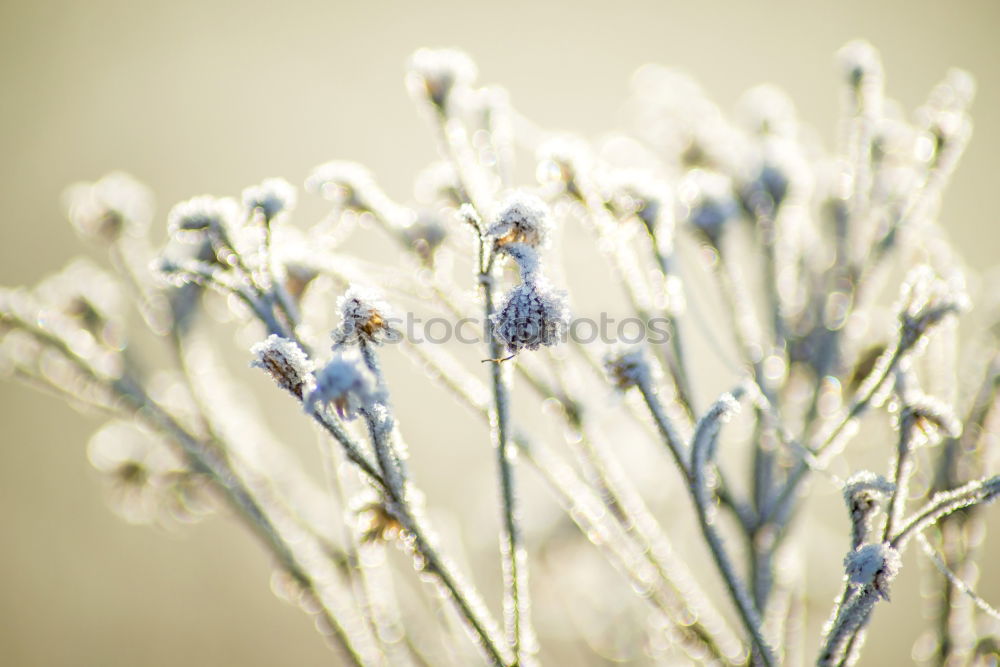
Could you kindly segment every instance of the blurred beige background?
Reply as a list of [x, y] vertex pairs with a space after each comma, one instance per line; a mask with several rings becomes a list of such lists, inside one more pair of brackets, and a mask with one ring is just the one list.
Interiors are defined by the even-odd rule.
[[[298, 184], [313, 165], [332, 158], [358, 159], [372, 168], [391, 195], [407, 197], [414, 172], [432, 157], [431, 140], [402, 86], [402, 62], [419, 45], [453, 45], [466, 49], [478, 62], [483, 80], [507, 85], [517, 108], [540, 124], [593, 135], [615, 126], [630, 74], [645, 61], [681, 66], [694, 74], [726, 109], [751, 85], [768, 80], [787, 88], [806, 121], [832, 140], [839, 101], [832, 55], [848, 38], [866, 37], [882, 50], [890, 94], [911, 110], [950, 65], [969, 69], [979, 81], [973, 143], [947, 195], [943, 216], [972, 266], [981, 269], [997, 261], [997, 185], [1000, 181], [1000, 2], [698, 2], [418, 3], [398, 1], [300, 2], [107, 1], [65, 2], [1, 0], [0, 14], [0, 196], [5, 205], [0, 231], [0, 284], [33, 283], [77, 252], [76, 240], [60, 214], [59, 193], [70, 182], [124, 168], [152, 186], [158, 195], [160, 221], [173, 201], [204, 192], [229, 194], [264, 177], [279, 174]], [[0, 386], [0, 654], [2, 665], [319, 665], [333, 662], [306, 616], [269, 593], [269, 562], [240, 527], [218, 518], [176, 533], [127, 526], [105, 509], [98, 477], [88, 466], [82, 446], [96, 423], [47, 398], [4, 381]], [[867, 664], [907, 662], [915, 629], [893, 630], [919, 618], [919, 591], [907, 590], [880, 617]], [[983, 595], [1000, 602], [996, 575]]]

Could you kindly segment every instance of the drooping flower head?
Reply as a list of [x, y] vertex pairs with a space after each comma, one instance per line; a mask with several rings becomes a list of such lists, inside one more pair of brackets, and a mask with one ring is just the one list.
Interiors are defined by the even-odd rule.
[[673, 230], [674, 221], [673, 212], [673, 196], [665, 181], [655, 178], [649, 171], [640, 169], [615, 169], [606, 177], [610, 200], [615, 206], [621, 216], [633, 215], [640, 220], [651, 234], [655, 234], [663, 241], [669, 243]]
[[337, 346], [357, 342], [379, 344], [386, 341], [395, 341], [398, 337], [399, 333], [391, 327], [392, 310], [377, 291], [358, 285], [353, 285], [338, 299], [337, 307], [341, 315], [341, 326], [331, 334]]
[[93, 467], [106, 476], [110, 486], [109, 500], [113, 510], [130, 523], [142, 524], [154, 522], [163, 517], [164, 511], [171, 508], [169, 503], [172, 483], [186, 470], [183, 464], [166, 445], [155, 436], [133, 423], [113, 420], [100, 429], [91, 439], [87, 448], [88, 457]]
[[495, 246], [499, 248], [508, 244], [519, 243], [532, 247], [543, 247], [547, 243], [551, 227], [551, 219], [547, 205], [539, 197], [523, 191], [516, 191], [507, 196], [497, 205], [490, 225], [487, 229], [487, 235], [494, 240]]
[[319, 165], [312, 170], [305, 183], [306, 191], [314, 192], [342, 207], [360, 212], [368, 212], [393, 227], [405, 228], [410, 225], [415, 217], [411, 210], [393, 201], [379, 186], [369, 169], [355, 162], [335, 160]]
[[305, 400], [305, 408], [308, 413], [323, 405], [332, 405], [339, 417], [348, 420], [354, 419], [362, 410], [374, 407], [379, 399], [376, 380], [355, 351], [337, 352], [332, 359], [316, 373], [315, 387]]
[[854, 40], [842, 47], [837, 55], [844, 76], [850, 86], [855, 89], [863, 87], [867, 81], [874, 79], [881, 80], [883, 73], [881, 58], [877, 50], [868, 42], [864, 40]]
[[120, 172], [113, 172], [92, 183], [81, 182], [68, 187], [63, 196], [68, 217], [75, 230], [84, 238], [98, 238], [109, 242], [117, 240], [124, 232], [136, 236], [146, 232], [152, 216], [152, 194], [148, 188], [127, 174]]
[[176, 204], [168, 214], [168, 229], [170, 234], [180, 240], [193, 241], [200, 241], [210, 232], [227, 231], [236, 227], [240, 208], [232, 198], [218, 198], [208, 195], [201, 195]]
[[634, 347], [614, 349], [605, 355], [604, 362], [605, 369], [614, 386], [619, 390], [624, 391], [632, 387], [640, 385], [648, 381], [651, 376], [652, 370], [644, 352], [641, 347]]
[[273, 334], [266, 339], [256, 344], [250, 349], [254, 359], [250, 365], [267, 371], [278, 385], [298, 397], [303, 398], [312, 382], [313, 363], [295, 342]]
[[461, 51], [452, 49], [432, 49], [422, 48], [415, 52], [410, 58], [407, 64], [407, 85], [414, 97], [428, 100], [440, 113], [448, 113], [454, 90], [472, 85], [478, 73], [475, 64], [467, 54]]
[[405, 229], [405, 236], [414, 252], [420, 257], [421, 261], [428, 265], [432, 265], [436, 251], [446, 239], [447, 233], [446, 228], [441, 223], [437, 217], [430, 214], [418, 214], [417, 222]]
[[724, 229], [739, 215], [739, 206], [735, 197], [732, 183], [730, 178], [718, 172], [694, 169], [683, 180], [678, 189], [680, 203], [682, 207], [681, 218], [687, 220], [689, 224], [703, 235], [713, 245], [718, 246]]
[[43, 307], [55, 310], [70, 318], [99, 339], [104, 339], [112, 333], [108, 328], [110, 324], [121, 325], [123, 296], [121, 286], [115, 278], [83, 257], [73, 261], [60, 271], [46, 278], [35, 287], [34, 293]]
[[248, 211], [260, 210], [267, 222], [273, 219], [278, 213], [294, 209], [297, 199], [296, 189], [292, 185], [282, 178], [267, 178], [257, 185], [244, 189], [242, 195], [243, 204]]
[[569, 310], [565, 291], [554, 290], [544, 279], [522, 282], [507, 293], [497, 311], [491, 318], [494, 336], [505, 345], [510, 352], [515, 354], [524, 349], [535, 350], [542, 346], [553, 346], [562, 341], [569, 328]]

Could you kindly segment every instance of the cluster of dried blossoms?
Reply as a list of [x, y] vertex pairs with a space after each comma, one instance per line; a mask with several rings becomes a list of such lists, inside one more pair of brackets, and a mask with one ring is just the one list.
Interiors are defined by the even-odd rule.
[[[956, 317], [968, 310], [960, 264], [937, 224], [938, 201], [970, 134], [971, 79], [951, 71], [909, 122], [884, 94], [880, 61], [871, 46], [854, 42], [841, 51], [846, 111], [838, 151], [826, 154], [799, 123], [789, 99], [770, 86], [752, 89], [730, 120], [683, 74], [650, 65], [638, 71], [629, 103], [636, 131], [594, 143], [542, 131], [517, 114], [501, 88], [477, 86], [474, 63], [458, 52], [423, 50], [413, 55], [406, 80], [437, 136], [441, 158], [418, 177], [414, 205], [393, 201], [361, 165], [335, 161], [315, 168], [305, 188], [333, 202], [330, 216], [304, 232], [290, 223], [298, 193], [283, 179], [267, 179], [237, 199], [200, 196], [176, 205], [167, 216], [168, 241], [159, 249], [148, 241], [152, 212], [148, 190], [121, 173], [70, 188], [68, 218], [81, 236], [106, 246], [113, 276], [81, 260], [34, 288], [0, 291], [4, 369], [17, 378], [113, 419], [90, 442], [90, 460], [113, 480], [115, 506], [132, 522], [198, 518], [222, 502], [259, 535], [297, 599], [350, 664], [536, 664], [570, 643], [575, 657], [776, 665], [800, 663], [805, 596], [800, 569], [781, 565], [802, 555], [794, 527], [810, 478], [842, 487], [851, 539], [844, 539], [843, 587], [819, 642], [818, 663], [844, 666], [857, 660], [875, 607], [887, 599], [914, 537], [939, 569], [937, 618], [920, 656], [944, 665], [987, 655], [995, 610], [972, 591], [983, 504], [1000, 493], [991, 446], [1000, 358], [987, 326], [957, 343]], [[380, 359], [400, 348], [484, 422], [496, 455], [504, 597], [501, 624], [442, 547], [428, 519], [392, 401], [422, 398], [392, 395]], [[535, 605], [547, 631], [536, 635], [530, 612], [529, 553], [566, 547], [563, 533], [524, 540], [516, 474], [522, 466], [535, 471], [580, 530], [572, 558], [593, 547], [613, 565], [628, 599], [601, 611], [597, 636], [554, 630], [563, 612]], [[317, 426], [336, 482], [320, 487], [235, 392], [207, 326], [221, 304], [257, 333], [248, 362], [268, 373]], [[585, 284], [616, 284], [627, 315], [664, 323], [669, 340], [607, 349], [571, 337], [566, 272], [556, 259], [591, 236], [610, 278]], [[645, 469], [664, 467], [657, 479], [673, 478], [702, 534], [713, 566], [728, 595], [713, 600], [673, 547], [672, 526], [645, 483], [621, 459], [634, 440]], [[486, 334], [475, 351], [409, 340], [399, 329], [393, 305], [428, 304], [454, 319], [477, 318]], [[446, 616], [430, 615], [392, 593], [395, 573], [383, 559], [358, 556], [390, 543], [410, 553]], [[376, 227], [400, 249], [400, 266], [367, 261], [342, 249], [359, 220]], [[569, 437], [551, 444], [510, 397], [544, 403]], [[865, 470], [840, 481], [847, 447], [889, 455], [884, 476]], [[139, 355], [146, 344], [123, 310], [126, 296], [167, 354]], [[514, 159], [527, 148], [540, 184], [514, 188]], [[734, 389], [705, 406], [720, 371], [707, 375], [705, 357], [724, 368]], [[543, 571], [545, 588], [574, 574], [573, 559]], [[975, 383], [959, 382], [959, 349], [978, 367]], [[595, 589], [594, 572], [583, 568], [583, 590]], [[347, 531], [330, 518], [349, 508]], [[624, 397], [607, 405], [611, 388]], [[656, 457], [662, 446], [674, 464]]]

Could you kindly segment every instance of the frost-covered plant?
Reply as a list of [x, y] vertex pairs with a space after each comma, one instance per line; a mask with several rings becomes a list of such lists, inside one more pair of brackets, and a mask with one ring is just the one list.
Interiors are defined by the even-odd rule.
[[[962, 265], [938, 223], [939, 200], [970, 135], [971, 78], [953, 70], [909, 121], [885, 95], [881, 62], [872, 46], [856, 41], [841, 51], [845, 109], [840, 145], [830, 154], [815, 145], [782, 92], [766, 85], [747, 92], [730, 121], [683, 73], [648, 65], [637, 73], [631, 98], [632, 132], [593, 142], [531, 126], [498, 87], [478, 87], [476, 66], [463, 52], [423, 49], [412, 56], [405, 82], [435, 131], [440, 155], [417, 179], [415, 203], [398, 202], [359, 164], [332, 161], [314, 169], [304, 187], [331, 202], [331, 214], [308, 230], [292, 225], [298, 194], [287, 181], [272, 177], [232, 197], [198, 196], [173, 206], [166, 218], [167, 242], [152, 246], [150, 192], [120, 172], [67, 190], [67, 214], [79, 236], [106, 247], [114, 276], [82, 260], [35, 287], [0, 290], [3, 369], [10, 375], [111, 419], [90, 441], [89, 459], [109, 480], [113, 507], [131, 522], [198, 519], [223, 502], [257, 534], [302, 608], [315, 617], [346, 665], [579, 663], [580, 659], [775, 665], [799, 663], [807, 592], [797, 521], [810, 483], [838, 486], [846, 503], [843, 570], [822, 573], [843, 584], [818, 645], [818, 664], [851, 665], [859, 658], [872, 616], [891, 591], [915, 537], [940, 573], [934, 648], [920, 658], [951, 665], [980, 657], [995, 638], [997, 611], [973, 591], [982, 506], [1000, 494], [994, 451], [1000, 348], [986, 325], [959, 338], [955, 321], [970, 310]], [[447, 434], [447, 411], [416, 392], [396, 392], [382, 362], [401, 350], [479, 419], [496, 458], [503, 599], [499, 615], [455, 562], [423, 509], [434, 498], [410, 468], [411, 448], [393, 403], [414, 403]], [[244, 404], [209, 333], [223, 304], [259, 341], [244, 354], [318, 430], [332, 479], [321, 487], [267, 425], [261, 411]], [[570, 313], [607, 285], [616, 285], [620, 312], [646, 326], [644, 338], [610, 346], [578, 336]], [[477, 322], [483, 334], [474, 346], [439, 345], [411, 335], [400, 313], [422, 307], [455, 320], [456, 340]], [[523, 467], [535, 473], [579, 530], [570, 537], [558, 521], [532, 522], [518, 492]], [[707, 595], [705, 568], [688, 568], [676, 519], [687, 515], [697, 526], [724, 594]], [[362, 219], [396, 245], [401, 261], [369, 260], [344, 248]], [[390, 544], [408, 553], [432, 597], [422, 603], [393, 593], [405, 574], [379, 556]], [[841, 481], [849, 446], [887, 454], [885, 473], [860, 470]], [[599, 620], [568, 634], [560, 594], [573, 606], [599, 595]], [[514, 160], [526, 155], [539, 184], [515, 184]], [[591, 549], [608, 560], [620, 577], [612, 580], [590, 565]], [[592, 238], [595, 256], [578, 262], [583, 238]], [[554, 419], [565, 437], [554, 442], [545, 421]], [[974, 387], [960, 368], [977, 364]], [[151, 340], [166, 347], [168, 356], [145, 349]], [[126, 294], [142, 318], [127, 317]], [[427, 616], [426, 603], [450, 611]]]

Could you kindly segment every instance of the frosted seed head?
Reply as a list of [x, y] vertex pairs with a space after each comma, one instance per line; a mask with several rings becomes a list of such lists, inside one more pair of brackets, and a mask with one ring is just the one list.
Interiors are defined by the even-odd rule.
[[418, 173], [414, 183], [414, 194], [418, 202], [426, 204], [435, 204], [442, 202], [457, 207], [461, 205], [462, 201], [461, 187], [454, 167], [451, 162], [443, 161], [432, 163]]
[[312, 382], [313, 363], [296, 343], [288, 339], [272, 334], [267, 339], [256, 344], [250, 350], [254, 358], [250, 365], [267, 371], [280, 387], [300, 398], [304, 398]]
[[536, 171], [537, 179], [544, 185], [553, 185], [565, 190], [566, 194], [579, 199], [582, 195], [578, 181], [582, 174], [590, 170], [592, 161], [590, 148], [584, 140], [572, 135], [562, 135], [550, 138], [541, 143], [537, 151], [538, 165]]
[[294, 210], [297, 200], [296, 189], [287, 181], [281, 178], [267, 178], [257, 185], [249, 187], [243, 190], [242, 197], [244, 207], [249, 211], [259, 210], [263, 215], [266, 221], [273, 219], [279, 212]]
[[63, 194], [64, 205], [71, 224], [81, 237], [113, 242], [125, 233], [135, 236], [143, 235], [147, 230], [152, 217], [153, 197], [149, 189], [127, 174], [120, 172], [113, 172], [92, 183], [82, 182], [70, 186]]
[[740, 187], [740, 195], [744, 208], [752, 215], [773, 217], [797, 186], [800, 190], [809, 169], [794, 143], [773, 137], [762, 144], [759, 158], [753, 162], [748, 172], [749, 176]]
[[847, 555], [844, 562], [846, 574], [850, 583], [855, 586], [870, 586], [884, 598], [889, 600], [889, 588], [892, 581], [898, 573], [901, 567], [901, 557], [898, 551], [887, 543], [862, 545]]
[[475, 82], [478, 72], [475, 64], [467, 54], [461, 51], [452, 49], [433, 49], [421, 48], [410, 57], [407, 66], [406, 82], [411, 93], [416, 99], [429, 101], [434, 108], [444, 115], [449, 112], [455, 90], [469, 87]]
[[370, 213], [384, 223], [396, 228], [404, 228], [411, 225], [415, 216], [411, 210], [396, 203], [380, 188], [369, 170], [360, 164], [347, 161], [332, 161], [315, 167], [305, 182], [306, 190], [318, 194], [344, 208]]
[[33, 291], [41, 306], [55, 310], [79, 324], [84, 329], [101, 338], [111, 333], [107, 328], [110, 322], [118, 320], [122, 313], [123, 294], [120, 283], [112, 276], [99, 268], [87, 259], [80, 258], [73, 261], [60, 271], [46, 278], [35, 287]]
[[643, 349], [638, 347], [614, 349], [604, 356], [604, 365], [607, 373], [614, 386], [620, 390], [624, 391], [632, 387], [642, 385], [650, 380], [652, 371]]
[[611, 201], [622, 216], [633, 215], [640, 220], [651, 233], [655, 233], [668, 241], [673, 232], [673, 211], [674, 203], [672, 193], [664, 181], [656, 178], [648, 170], [634, 169], [620, 169], [612, 172], [607, 179]]
[[711, 244], [718, 246], [722, 234], [731, 221], [739, 216], [739, 206], [735, 198], [731, 179], [721, 173], [699, 169], [694, 169], [682, 181], [678, 189], [681, 212], [680, 218], [686, 220], [694, 229], [702, 234]]
[[183, 464], [164, 443], [151, 433], [132, 423], [121, 421], [113, 421], [108, 423], [92, 436], [87, 447], [88, 458], [95, 469], [104, 475], [109, 485], [109, 503], [114, 511], [129, 523], [142, 524], [152, 523], [162, 517], [168, 499], [167, 494], [171, 489], [170, 480], [178, 474], [186, 472]]
[[368, 193], [377, 187], [370, 171], [365, 167], [357, 163], [348, 161], [330, 161], [314, 168], [305, 181], [305, 187], [307, 191], [316, 193], [327, 199], [348, 207], [357, 208], [366, 208], [365, 201]]
[[373, 409], [378, 401], [378, 394], [374, 377], [355, 352], [341, 352], [336, 354], [325, 366], [316, 373], [314, 389], [309, 393], [305, 403], [306, 412], [312, 412], [320, 406], [332, 405], [341, 419], [352, 420], [363, 410]]
[[493, 239], [496, 247], [501, 248], [507, 244], [518, 243], [533, 247], [543, 246], [547, 243], [551, 227], [550, 215], [547, 205], [538, 197], [523, 191], [516, 191], [504, 198], [497, 206], [492, 217], [492, 222], [487, 229], [487, 236]]
[[524, 349], [535, 350], [542, 346], [554, 346], [562, 341], [569, 328], [569, 311], [566, 292], [553, 289], [545, 280], [533, 280], [516, 286], [507, 293], [497, 311], [491, 318], [493, 334], [514, 355]]
[[796, 135], [798, 127], [796, 110], [791, 98], [781, 89], [769, 83], [753, 87], [744, 94], [737, 104], [736, 114], [744, 128], [752, 134], [762, 136], [773, 136], [787, 138], [792, 138]]
[[894, 485], [882, 476], [869, 471], [860, 471], [849, 478], [843, 488], [843, 496], [849, 508], [853, 508], [861, 506], [869, 506], [889, 497], [895, 489]]
[[436, 215], [425, 214], [418, 215], [417, 222], [405, 229], [405, 235], [412, 249], [425, 265], [433, 265], [434, 255], [436, 251], [446, 239], [448, 233]]
[[341, 315], [341, 326], [331, 334], [337, 346], [357, 342], [379, 344], [386, 341], [392, 342], [398, 339], [399, 333], [389, 325], [393, 315], [391, 309], [377, 291], [358, 285], [353, 285], [338, 299], [337, 308]]
[[223, 231], [228, 233], [237, 226], [239, 211], [237, 203], [231, 198], [218, 198], [208, 195], [201, 195], [176, 204], [168, 214], [168, 233], [179, 240], [193, 242], [201, 241], [211, 232]]
[[876, 77], [881, 79], [883, 70], [880, 56], [877, 50], [868, 42], [864, 40], [854, 40], [842, 47], [837, 55], [843, 76], [851, 87], [856, 89], [861, 87], [867, 79]]
[[858, 546], [863, 542], [871, 527], [872, 520], [875, 515], [895, 490], [895, 486], [883, 477], [869, 471], [861, 471], [851, 476], [843, 487], [843, 496], [849, 511], [852, 525], [852, 540], [854, 545]]

